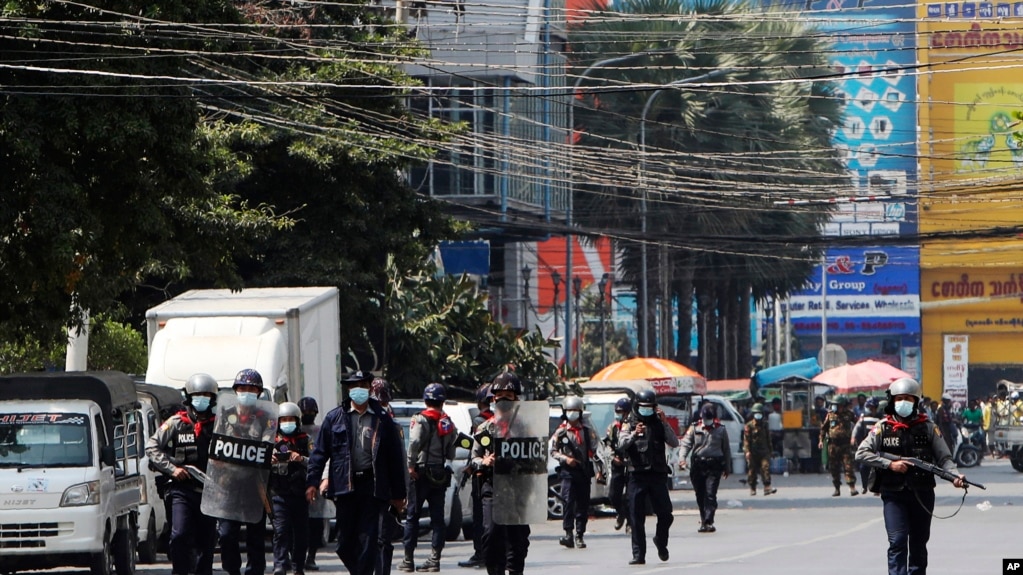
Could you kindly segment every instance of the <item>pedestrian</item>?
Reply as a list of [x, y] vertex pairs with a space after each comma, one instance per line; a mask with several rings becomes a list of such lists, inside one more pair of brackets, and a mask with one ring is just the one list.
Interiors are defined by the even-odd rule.
[[273, 539], [274, 575], [285, 575], [289, 572], [299, 575], [304, 574], [308, 544], [309, 510], [310, 503], [305, 500], [305, 486], [310, 448], [310, 439], [299, 427], [302, 411], [296, 403], [286, 402], [279, 405], [278, 418], [278, 432], [271, 461], [272, 469], [270, 480], [273, 509]]
[[[438, 383], [431, 383], [424, 388], [423, 399], [427, 408], [411, 418], [410, 425], [407, 461], [410, 482], [403, 542], [404, 546], [404, 558], [397, 570], [408, 572], [437, 572], [440, 568], [440, 561], [445, 542], [445, 529], [444, 502], [446, 493], [451, 481], [451, 469], [447, 462], [454, 459], [457, 445], [457, 429], [450, 418], [443, 410], [446, 394], [444, 386]], [[418, 568], [414, 563], [414, 553], [417, 546], [420, 514], [424, 503], [429, 505], [432, 536], [430, 557]]]
[[685, 469], [689, 460], [690, 476], [700, 514], [701, 524], [697, 532], [704, 533], [712, 533], [716, 531], [714, 521], [717, 508], [717, 493], [721, 478], [727, 478], [732, 472], [732, 462], [727, 431], [718, 418], [712, 404], [702, 406], [699, 420], [690, 425], [681, 442], [680, 468]]
[[[388, 502], [380, 515], [378, 526], [378, 540], [379, 552], [374, 571], [374, 575], [390, 575], [394, 551], [394, 542], [403, 538], [404, 528], [400, 511]], [[383, 411], [393, 418], [393, 410], [390, 405], [392, 398], [390, 385], [385, 378], [377, 377], [371, 382], [370, 391], [370, 398], [379, 402]], [[404, 431], [400, 423], [395, 420], [394, 425], [395, 432], [402, 438], [402, 460], [405, 461], [406, 457], [404, 442]]]
[[[473, 520], [472, 526], [473, 554], [469, 559], [458, 563], [459, 567], [470, 568], [482, 567], [485, 565], [482, 547], [483, 523], [482, 496], [481, 498], [482, 474], [473, 467], [470, 454], [470, 460], [463, 470], [470, 482]], [[491, 404], [493, 397], [489, 382], [479, 387], [476, 393], [477, 413], [472, 420], [472, 431], [475, 435], [485, 422], [493, 418], [494, 414]]]
[[[473, 467], [482, 474], [482, 513], [484, 528], [482, 543], [485, 565], [489, 575], [519, 575], [523, 573], [529, 545], [530, 527], [522, 524], [500, 525], [494, 521], [494, 466], [497, 461], [493, 442], [486, 439], [505, 437], [508, 433], [501, 427], [507, 423], [499, 420], [495, 417], [483, 423], [475, 438], [473, 446]], [[491, 391], [497, 403], [518, 401], [522, 391], [520, 380], [516, 374], [510, 371], [499, 374], [491, 383]]]
[[[326, 519], [334, 515], [333, 504], [327, 499], [317, 493], [317, 497], [309, 505], [308, 549], [305, 564], [305, 571], [318, 571], [319, 568], [315, 560], [316, 552], [325, 545]], [[311, 453], [316, 439], [319, 433], [320, 427], [316, 422], [316, 418], [319, 412], [318, 404], [315, 398], [306, 396], [300, 399], [298, 405], [302, 411], [301, 430], [309, 438], [309, 453]]]
[[770, 432], [773, 456], [783, 456], [783, 451], [784, 429], [782, 407], [782, 400], [777, 397], [771, 400], [771, 408], [768, 414], [768, 428]]
[[857, 419], [861, 417], [866, 411], [866, 403], [868, 398], [866, 394], [860, 392], [857, 396], [857, 402], [855, 406], [853, 406], [853, 414]]
[[627, 419], [632, 410], [632, 403], [630, 398], [624, 397], [616, 401], [614, 408], [614, 420], [609, 425], [606, 432], [604, 443], [611, 453], [611, 471], [608, 486], [610, 501], [616, 512], [615, 530], [620, 530], [624, 524], [628, 524], [627, 531], [631, 533], [631, 521], [626, 494], [626, 489], [628, 478], [627, 474], [626, 455], [620, 451], [621, 444], [620, 437], [623, 429], [628, 429]]
[[901, 378], [891, 384], [887, 393], [889, 404], [886, 408], [886, 417], [873, 427], [856, 452], [856, 461], [877, 468], [877, 473], [873, 488], [879, 491], [883, 505], [883, 513], [889, 544], [887, 555], [889, 575], [925, 574], [928, 562], [927, 549], [935, 498], [935, 481], [933, 475], [913, 467], [905, 461], [892, 461], [881, 456], [882, 452], [901, 457], [914, 457], [938, 466], [958, 476], [952, 484], [963, 489], [965, 476], [959, 474], [946, 443], [942, 439], [933, 422], [920, 411], [922, 396], [920, 383], [910, 378]]
[[840, 496], [841, 476], [844, 470], [845, 479], [850, 489], [850, 495], [855, 496], [859, 494], [856, 488], [856, 482], [853, 466], [854, 452], [852, 448], [852, 431], [855, 421], [849, 406], [849, 399], [843, 395], [839, 395], [835, 400], [832, 407], [832, 411], [828, 413], [821, 425], [821, 444], [827, 443], [828, 464], [832, 477], [834, 488], [833, 496]]
[[747, 480], [750, 490], [750, 495], [755, 496], [757, 492], [757, 479], [759, 473], [764, 486], [764, 496], [773, 494], [778, 491], [772, 487], [772, 481], [770, 469], [771, 447], [770, 436], [766, 421], [764, 420], [763, 405], [758, 403], [752, 407], [752, 419], [744, 425], [742, 440], [742, 447], [744, 451], [747, 467]]
[[[572, 396], [566, 398], [562, 406], [564, 420], [554, 432], [549, 440], [549, 452], [558, 464], [557, 468], [558, 476], [561, 481], [561, 496], [564, 503], [563, 528], [565, 535], [558, 541], [561, 545], [570, 548], [587, 548], [584, 538], [589, 512], [591, 489], [591, 479], [596, 474], [595, 465], [600, 444], [595, 431], [583, 418], [585, 406], [583, 400], [578, 397]], [[602, 481], [604, 477], [597, 477], [598, 481]]]
[[201, 512], [202, 481], [199, 474], [189, 472], [187, 468], [191, 467], [203, 473], [207, 471], [208, 457], [215, 421], [214, 411], [218, 390], [218, 383], [211, 375], [198, 373], [189, 377], [184, 386], [185, 397], [183, 409], [166, 420], [147, 441], [145, 451], [154, 469], [171, 479], [164, 496], [169, 503], [171, 524], [168, 553], [171, 563], [172, 575], [212, 575], [216, 535], [216, 519]]
[[668, 491], [667, 478], [671, 471], [666, 458], [666, 446], [678, 447], [679, 441], [661, 409], [657, 407], [656, 395], [652, 389], [643, 389], [636, 394], [634, 411], [630, 418], [629, 429], [621, 432], [621, 449], [627, 456], [629, 476], [628, 490], [630, 511], [632, 515], [632, 558], [629, 565], [645, 565], [646, 545], [645, 519], [648, 504], [657, 517], [656, 531], [653, 540], [661, 562], [670, 559], [667, 544], [670, 527], [673, 522], [672, 505]]
[[[394, 421], [377, 401], [370, 398], [370, 385], [373, 378], [368, 372], [356, 371], [341, 381], [348, 391], [348, 399], [325, 416], [310, 459], [306, 482], [306, 500], [312, 502], [320, 494], [334, 499], [336, 510], [337, 540], [336, 553], [351, 575], [372, 575], [378, 561], [380, 550], [378, 535], [380, 515], [389, 503], [399, 510], [403, 509], [406, 495], [406, 474], [401, 437], [396, 430]], [[322, 479], [325, 469], [329, 469], [326, 479]]]
[[[259, 493], [249, 493], [234, 489], [230, 490], [236, 498], [262, 500], [264, 515], [251, 523], [220, 517], [218, 524], [218, 537], [223, 570], [229, 575], [241, 575], [241, 550], [240, 546], [241, 528], [245, 525], [245, 546], [246, 554], [245, 575], [263, 575], [266, 564], [266, 518], [265, 513], [270, 504], [264, 476], [258, 485]], [[243, 369], [236, 376], [232, 386], [238, 400], [237, 406], [228, 408], [221, 413], [221, 418], [225, 420], [218, 428], [231, 437], [261, 441], [272, 444], [276, 435], [276, 421], [272, 414], [262, 408], [258, 403], [264, 388], [262, 377], [256, 369]]]
[[[877, 409], [879, 401], [876, 397], [871, 397], [865, 401], [865, 411], [858, 419], [853, 428], [851, 443], [852, 449], [854, 453], [859, 444], [865, 439], [867, 435], [880, 418]], [[861, 464], [857, 464], [861, 480], [861, 490], [867, 494], [869, 473], [871, 468], [867, 465]]]
[[957, 426], [957, 417], [952, 410], [952, 400], [951, 396], [944, 394], [941, 398], [941, 403], [934, 412], [934, 420], [939, 429], [942, 436], [948, 447], [950, 452], [954, 449], [955, 441], [955, 435], [958, 431]]

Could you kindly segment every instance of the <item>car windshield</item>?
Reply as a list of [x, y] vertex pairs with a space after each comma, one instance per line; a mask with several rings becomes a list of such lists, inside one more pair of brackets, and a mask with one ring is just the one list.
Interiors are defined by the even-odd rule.
[[86, 415], [73, 413], [19, 413], [0, 415], [0, 467], [89, 467], [92, 463], [92, 454], [88, 423], [89, 419]]

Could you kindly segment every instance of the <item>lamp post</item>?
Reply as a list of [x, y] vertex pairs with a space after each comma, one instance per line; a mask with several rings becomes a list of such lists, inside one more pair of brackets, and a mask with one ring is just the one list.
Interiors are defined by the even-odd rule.
[[[553, 286], [554, 294], [553, 301], [554, 315], [554, 338], [558, 339], [559, 325], [558, 309], [560, 286], [562, 279], [560, 273], [556, 270], [552, 270], [550, 274]], [[560, 345], [560, 344], [554, 348], [554, 361], [556, 365], [558, 362], [558, 352]]]
[[523, 327], [527, 330], [529, 329], [528, 322], [528, 313], [530, 301], [529, 292], [529, 282], [532, 269], [528, 265], [522, 267], [521, 271], [523, 280], [523, 296], [522, 300], [523, 304]]
[[[581, 287], [582, 279], [577, 276], [572, 279], [572, 283], [575, 306], [575, 316], [579, 318], [580, 309]], [[581, 344], [581, 321], [578, 321], [576, 325], [575, 340], [577, 344]], [[578, 374], [581, 370], [581, 361], [580, 354], [576, 354], [576, 362], [575, 369]], [[566, 364], [569, 359], [568, 351], [566, 351]], [[571, 307], [567, 303], [565, 308]], [[569, 328], [566, 324], [566, 333]]]
[[[676, 51], [672, 48], [657, 50], [643, 51], [597, 61], [584, 70], [577, 79], [569, 96], [568, 117], [568, 143], [569, 149], [567, 171], [569, 175], [567, 185], [567, 196], [566, 227], [570, 230], [573, 224], [574, 186], [574, 120], [575, 96], [582, 82], [595, 69], [647, 56], [671, 54]], [[566, 239], [566, 265], [565, 284], [576, 286], [573, 276], [573, 236], [569, 233]], [[572, 359], [572, 335], [573, 331], [572, 306], [566, 304], [565, 317], [566, 332], [570, 340], [566, 348], [566, 364], [571, 365]], [[578, 317], [578, 302], [574, 313]], [[577, 360], [576, 365], [580, 365]]]
[[600, 297], [599, 304], [600, 330], [601, 364], [601, 369], [607, 365], [606, 336], [605, 292], [609, 281], [609, 273], [604, 273], [601, 279], [598, 283], [598, 288]]
[[[642, 191], [641, 200], [641, 242], [640, 246], [641, 256], [641, 312], [639, 324], [640, 328], [641, 356], [649, 357], [648, 306], [649, 291], [648, 287], [647, 228], [647, 199], [648, 193], [643, 179], [646, 171], [646, 127], [647, 115], [654, 101], [666, 88], [662, 88], [654, 91], [648, 98], [642, 110], [640, 136], [640, 174]], [[709, 79], [734, 71], [732, 68], [725, 68], [699, 75], [670, 82], [667, 86], [671, 87], [698, 82]]]

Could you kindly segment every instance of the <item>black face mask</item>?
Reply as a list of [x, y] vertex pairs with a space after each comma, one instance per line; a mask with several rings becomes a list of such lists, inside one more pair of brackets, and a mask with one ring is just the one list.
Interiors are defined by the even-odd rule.
[[301, 418], [301, 423], [304, 425], [309, 425], [313, 424], [315, 420], [316, 414], [308, 414], [310, 415], [303, 414]]

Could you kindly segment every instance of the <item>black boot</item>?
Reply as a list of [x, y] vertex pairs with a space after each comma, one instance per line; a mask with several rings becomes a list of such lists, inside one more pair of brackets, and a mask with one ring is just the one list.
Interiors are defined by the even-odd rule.
[[565, 536], [559, 539], [559, 544], [568, 548], [574, 548], [575, 546], [572, 530], [565, 530]]
[[319, 569], [318, 565], [316, 564], [315, 557], [316, 550], [310, 550], [308, 555], [306, 559], [304, 567], [306, 571], [318, 571]]
[[439, 572], [440, 566], [441, 553], [439, 550], [433, 549], [430, 556], [425, 563], [416, 568], [416, 571], [421, 572]]
[[580, 532], [576, 534], [574, 542], [575, 547], [581, 549], [587, 548], [583, 538], [583, 533]]
[[484, 565], [484, 562], [481, 557], [474, 553], [468, 560], [458, 562], [458, 567], [469, 568], [474, 568], [479, 567]]
[[406, 572], [415, 572], [415, 567], [414, 562], [413, 553], [406, 551], [404, 557], [402, 561], [397, 568], [399, 571]]

